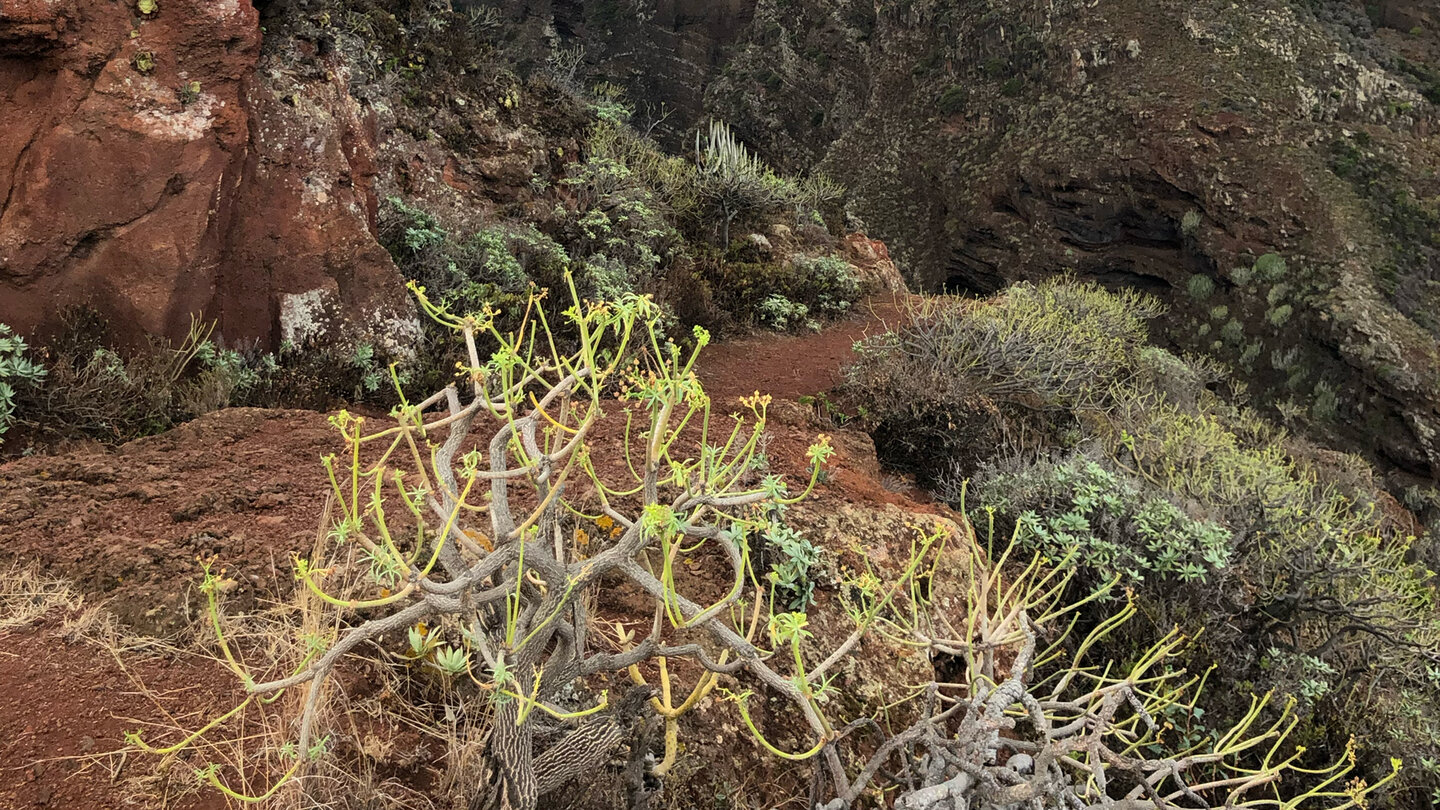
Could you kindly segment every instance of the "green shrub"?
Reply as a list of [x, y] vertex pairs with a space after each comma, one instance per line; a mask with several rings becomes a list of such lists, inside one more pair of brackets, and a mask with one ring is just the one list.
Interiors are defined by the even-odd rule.
[[1324, 380], [1320, 380], [1316, 384], [1313, 394], [1311, 410], [1315, 418], [1323, 422], [1333, 421], [1338, 413], [1338, 396], [1334, 387]]
[[1214, 292], [1215, 288], [1214, 279], [1204, 274], [1193, 274], [1187, 282], [1187, 290], [1190, 296], [1197, 301], [1203, 301], [1209, 298]]
[[810, 569], [819, 562], [821, 549], [777, 517], [772, 520], [764, 535], [767, 551], [772, 561], [767, 577], [785, 609], [803, 611], [808, 609], [814, 601], [813, 595], [815, 584], [810, 575]]
[[789, 299], [782, 295], [775, 294], [767, 297], [758, 304], [755, 317], [763, 324], [773, 329], [781, 331], [803, 325], [812, 328], [818, 328], [818, 323], [809, 317], [809, 310], [807, 306]]
[[[815, 318], [835, 317], [848, 311], [859, 299], [862, 292], [861, 283], [852, 266], [838, 257], [796, 254], [781, 262], [729, 261], [716, 267], [715, 297], [719, 306], [742, 322], [757, 321], [772, 328], [789, 328], [777, 325], [781, 320], [793, 325]], [[803, 316], [794, 315], [791, 311], [797, 306], [805, 308]]]
[[789, 260], [793, 270], [798, 277], [794, 286], [795, 297], [811, 306], [812, 310], [822, 315], [833, 316], [847, 312], [860, 296], [862, 286], [851, 264], [837, 257], [829, 256], [814, 257], [797, 254]]
[[565, 250], [553, 239], [529, 224], [515, 226], [498, 224], [481, 228], [467, 235], [453, 234], [441, 225], [435, 216], [397, 197], [391, 197], [381, 223], [381, 238], [404, 275], [425, 287], [429, 293], [458, 311], [481, 312], [488, 306], [502, 312], [517, 314], [531, 280], [544, 286], [559, 282], [570, 262]]
[[587, 296], [615, 300], [624, 294], [650, 292], [683, 248], [683, 240], [674, 223], [678, 210], [692, 210], [696, 204], [696, 174], [682, 160], [663, 157], [650, 142], [644, 141], [627, 128], [604, 124], [595, 130], [587, 159], [572, 166], [561, 184], [575, 192], [574, 206], [557, 206], [554, 214], [556, 235], [568, 246], [570, 256], [580, 273], [581, 292]]
[[[1247, 416], [1226, 416], [1224, 410], [1194, 412], [1164, 404], [1115, 440], [1117, 453], [1147, 479], [1199, 503], [1247, 541], [1236, 558], [1237, 571], [1252, 593], [1252, 606], [1224, 619], [1248, 627], [1254, 643], [1281, 638], [1297, 653], [1314, 656], [1343, 671], [1356, 673], [1345, 702], [1317, 706], [1316, 727], [1371, 737], [1403, 728], [1403, 736], [1433, 751], [1440, 745], [1435, 709], [1408, 715], [1396, 695], [1440, 648], [1440, 619], [1433, 603], [1433, 574], [1410, 559], [1413, 538], [1376, 508], [1382, 496], [1368, 478], [1339, 477], [1329, 469], [1292, 454], [1271, 429]], [[1368, 663], [1374, 655], [1384, 655], [1394, 668], [1375, 668]], [[1298, 685], [1276, 681], [1277, 688], [1294, 693]], [[1267, 617], [1284, 617], [1282, 626]]]
[[1254, 276], [1257, 280], [1263, 283], [1275, 283], [1284, 278], [1287, 268], [1285, 260], [1276, 253], [1266, 253], [1257, 258], [1253, 266]]
[[[232, 406], [328, 410], [364, 402], [381, 407], [396, 405], [395, 381], [407, 388], [417, 383], [452, 379], [455, 372], [453, 361], [437, 363], [432, 367], [409, 358], [392, 358], [370, 343], [347, 348], [337, 345], [296, 345], [285, 342], [275, 352], [240, 356], [231, 351], [226, 366], [235, 368], [243, 384], [233, 388], [229, 399]], [[391, 382], [390, 363], [396, 362], [396, 380]], [[427, 339], [422, 337], [421, 346], [427, 345]]]
[[1017, 541], [1057, 560], [1070, 548], [1078, 549], [1077, 562], [1094, 582], [1104, 582], [1114, 573], [1123, 574], [1122, 584], [1139, 585], [1148, 579], [1204, 582], [1209, 575], [1228, 566], [1232, 552], [1232, 532], [1217, 524], [1193, 519], [1141, 479], [1111, 470], [1080, 453], [1059, 462], [1037, 462], [1015, 472], [990, 472], [975, 479], [977, 502], [1014, 518], [1018, 524]]
[[632, 106], [626, 102], [624, 89], [610, 82], [603, 82], [593, 87], [591, 93], [592, 105], [591, 109], [598, 120], [605, 124], [621, 126], [628, 125], [634, 113]]
[[1305, 385], [1309, 375], [1308, 369], [1303, 366], [1296, 366], [1291, 369], [1287, 377], [1285, 384], [1288, 389], [1292, 391], [1298, 391]]
[[1228, 369], [1207, 356], [1178, 356], [1156, 346], [1143, 345], [1137, 353], [1134, 371], [1124, 386], [1116, 388], [1116, 394], [1123, 400], [1130, 399], [1134, 391], [1143, 391], [1149, 394], [1162, 396], [1169, 401], [1196, 406], [1209, 395], [1210, 387], [1225, 382], [1228, 376]]
[[937, 108], [943, 115], [952, 115], [964, 112], [968, 101], [969, 95], [968, 91], [964, 86], [956, 84], [946, 88], [940, 96], [936, 103]]
[[1199, 211], [1188, 211], [1182, 216], [1181, 223], [1181, 233], [1188, 237], [1193, 237], [1197, 234], [1202, 218]]
[[712, 120], [707, 130], [696, 135], [695, 149], [698, 174], [698, 197], [720, 222], [722, 250], [729, 248], [732, 225], [738, 220], [742, 222], [764, 217], [791, 206], [806, 197], [795, 181], [777, 174], [742, 144], [724, 122]]
[[1310, 706], [1330, 692], [1339, 673], [1334, 667], [1319, 658], [1276, 647], [1269, 647], [1260, 662], [1261, 669], [1266, 671], [1272, 679], [1297, 685], [1294, 696]]
[[1293, 312], [1293, 307], [1288, 304], [1283, 304], [1279, 306], [1267, 311], [1267, 319], [1271, 325], [1278, 328], [1287, 323]]
[[1255, 362], [1259, 357], [1263, 350], [1263, 344], [1258, 341], [1253, 341], [1246, 344], [1239, 358], [1239, 363], [1248, 371], [1253, 371]]
[[586, 143], [592, 160], [608, 160], [621, 167], [628, 173], [628, 178], [642, 186], [658, 199], [657, 208], [677, 217], [693, 216], [696, 210], [699, 179], [696, 167], [685, 159], [664, 153], [653, 140], [643, 137], [629, 126], [601, 123], [592, 129]]
[[792, 203], [797, 215], [797, 220], [802, 224], [808, 224], [821, 228], [827, 227], [824, 212], [839, 213], [839, 206], [845, 195], [845, 187], [826, 174], [819, 171], [812, 171], [809, 175], [798, 181], [798, 195]]
[[1296, 367], [1300, 363], [1301, 351], [1298, 346], [1293, 346], [1286, 349], [1275, 349], [1271, 355], [1271, 365], [1274, 370], [1286, 372]]
[[857, 362], [846, 369], [844, 392], [865, 406], [882, 450], [913, 458], [931, 480], [938, 474], [923, 460], [961, 456], [972, 458], [977, 449], [995, 453], [997, 446], [1021, 449], [1073, 424], [1073, 413], [1109, 408], [1120, 383], [1135, 374], [1146, 335], [1145, 320], [1163, 311], [1155, 299], [1130, 291], [1114, 295], [1093, 283], [1056, 278], [1037, 284], [1017, 284], [1000, 297], [980, 303], [930, 299], [913, 307], [908, 317], [893, 331], [857, 343]]
[[0, 434], [4, 434], [13, 423], [17, 399], [17, 386], [32, 386], [40, 384], [46, 376], [46, 368], [25, 356], [27, 347], [24, 339], [14, 333], [8, 325], [0, 323]]

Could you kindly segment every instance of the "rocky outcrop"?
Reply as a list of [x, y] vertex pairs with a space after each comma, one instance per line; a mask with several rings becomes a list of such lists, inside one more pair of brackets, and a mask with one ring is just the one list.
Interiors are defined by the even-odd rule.
[[28, 0], [0, 7], [0, 191], [0, 319], [27, 333], [51, 329], [64, 306], [86, 303], [108, 316], [119, 337], [133, 342], [150, 333], [180, 337], [193, 315], [217, 321], [222, 340], [275, 346], [290, 296], [305, 296], [316, 305], [301, 309], [324, 322], [302, 326], [317, 334], [392, 337], [410, 321], [410, 308], [392, 263], [370, 233], [375, 207], [371, 186], [373, 141], [360, 110], [347, 93], [343, 66], [288, 86], [286, 60], [262, 61], [259, 19], [249, 0], [159, 0], [153, 5], [90, 0]]
[[[1155, 327], [1172, 348], [1209, 354], [1234, 369], [1273, 417], [1425, 479], [1440, 474], [1439, 324], [1427, 314], [1438, 298], [1434, 150], [1437, 39], [1434, 32], [1377, 30], [1371, 12], [1346, 3], [1103, 3], [1005, 1], [988, 4], [920, 4], [911, 14], [881, 13], [870, 59], [876, 89], [862, 118], [829, 147], [823, 166], [852, 189], [852, 205], [922, 287], [985, 295], [1017, 280], [1070, 272], [1159, 295], [1171, 308]], [[1258, 267], [1266, 253], [1285, 258]], [[1377, 13], [1399, 13], [1397, 2]]]
[[861, 233], [850, 233], [841, 238], [841, 244], [844, 258], [850, 263], [867, 292], [873, 294], [905, 295], [908, 288], [900, 271], [890, 256], [886, 245]]
[[[722, 64], [706, 69], [705, 113], [726, 118], [755, 150], [794, 169], [817, 165], [850, 188], [849, 209], [886, 243], [910, 280], [925, 289], [988, 295], [1017, 280], [1071, 273], [1156, 294], [1171, 307], [1155, 328], [1168, 347], [1209, 354], [1234, 369], [1273, 418], [1423, 479], [1440, 476], [1440, 317], [1440, 214], [1434, 144], [1440, 91], [1440, 45], [1432, 4], [1413, 0], [1300, 2], [1011, 0], [877, 4], [855, 0], [810, 0], [790, 4], [752, 0], [745, 29], [717, 46]], [[1285, 258], [1257, 274], [1255, 263], [1269, 253]]]
[[789, 171], [809, 166], [823, 157], [825, 146], [853, 123], [869, 95], [869, 68], [860, 30], [873, 23], [874, 11], [868, 1], [781, 3], [771, 0], [656, 0], [652, 2], [577, 2], [573, 0], [506, 0], [501, 4], [516, 41], [529, 43], [529, 66], [543, 66], [552, 53], [559, 57], [559, 73], [584, 89], [600, 79], [620, 85], [638, 106], [637, 122], [673, 151], [687, 152], [696, 126], [712, 116], [723, 118], [770, 163]]

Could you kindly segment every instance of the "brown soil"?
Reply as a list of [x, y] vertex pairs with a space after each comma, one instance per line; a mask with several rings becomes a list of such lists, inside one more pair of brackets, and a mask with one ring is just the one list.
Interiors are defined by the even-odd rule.
[[[229, 708], [226, 702], [235, 690], [233, 679], [218, 669], [189, 662], [146, 657], [126, 661], [124, 668], [97, 644], [67, 639], [53, 616], [48, 622], [0, 636], [6, 642], [0, 650], [0, 777], [0, 808], [113, 808], [130, 799], [138, 806], [196, 810], [227, 807], [224, 798], [209, 790], [178, 797], [159, 796], [130, 781], [155, 769], [146, 758], [113, 754], [124, 747], [123, 735], [152, 723], [167, 723], [169, 712], [184, 712], [173, 721], [191, 728], [201, 726], [210, 717]], [[163, 706], [145, 695], [145, 691], [164, 696]]]
[[[240, 586], [230, 598], [242, 604], [283, 596], [290, 583], [290, 556], [311, 548], [328, 483], [318, 458], [340, 447], [325, 414], [236, 408], [204, 417], [162, 435], [111, 448], [94, 447], [0, 464], [0, 563], [35, 563], [49, 575], [71, 580], [89, 601], [102, 601], [129, 629], [150, 634], [176, 633], [195, 624], [196, 558], [218, 555]], [[224, 711], [238, 690], [224, 668], [200, 659], [124, 658], [125, 668], [99, 645], [65, 638], [57, 611], [0, 638], [0, 704], [0, 807], [111, 808], [123, 801], [125, 774], [111, 775], [116, 758], [96, 756], [122, 747], [122, 733], [146, 723], [167, 723], [164, 711], [182, 705], [191, 719]], [[856, 340], [878, 331], [899, 312], [899, 303], [885, 300], [816, 334], [751, 337], [710, 348], [699, 371], [721, 414], [733, 409], [735, 399], [758, 390], [773, 394], [768, 452], [777, 472], [796, 474], [804, 467], [804, 452], [819, 431], [831, 434], [838, 452], [817, 498], [838, 510], [848, 503], [893, 504], [918, 512], [937, 510], [885, 480], [867, 435], [831, 425], [795, 400], [833, 388]], [[206, 789], [170, 807], [220, 807], [225, 801]], [[166, 698], [162, 707], [141, 694], [138, 682]], [[130, 757], [129, 768], [153, 768], [153, 759]]]
[[231, 409], [206, 416], [161, 435], [138, 440], [114, 449], [99, 448], [23, 459], [0, 466], [0, 534], [8, 538], [1, 556], [37, 563], [47, 574], [72, 580], [85, 594], [108, 599], [107, 606], [129, 625], [146, 632], [173, 630], [189, 624], [187, 592], [196, 575], [196, 557], [220, 555], [240, 584], [241, 593], [276, 580], [273, 569], [288, 570], [289, 554], [310, 548], [328, 484], [319, 457], [340, 447], [324, 415], [312, 412]]
[[898, 298], [873, 299], [861, 305], [857, 313], [818, 332], [783, 336], [759, 335], [726, 342], [707, 348], [699, 364], [699, 371], [708, 393], [717, 400], [736, 398], [757, 392], [769, 394], [778, 400], [794, 400], [831, 390], [840, 380], [842, 367], [853, 359], [853, 342], [885, 330], [888, 324], [893, 324], [902, 311], [903, 301]]

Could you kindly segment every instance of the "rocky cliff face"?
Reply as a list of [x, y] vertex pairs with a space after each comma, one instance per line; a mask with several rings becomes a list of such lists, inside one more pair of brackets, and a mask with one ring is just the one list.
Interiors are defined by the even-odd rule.
[[[1237, 370], [1275, 417], [1427, 479], [1440, 472], [1439, 322], [1431, 314], [1440, 302], [1440, 222], [1435, 102], [1440, 101], [1440, 34], [1433, 4], [1407, 0], [1261, 0], [1255, 3], [1045, 0], [925, 1], [877, 5], [846, 0], [753, 0], [743, 31], [707, 42], [720, 59], [694, 75], [704, 89], [704, 114], [725, 117], [766, 156], [792, 167], [819, 165], [851, 189], [851, 207], [923, 288], [988, 294], [1015, 280], [1070, 272], [1152, 292], [1171, 304], [1157, 328], [1172, 348], [1209, 354]], [[597, 71], [613, 67], [601, 48], [589, 57]], [[616, 50], [632, 47], [622, 36], [609, 41]]]
[[456, 7], [500, 9], [520, 71], [543, 67], [569, 75], [579, 87], [603, 80], [621, 85], [637, 106], [637, 125], [647, 129], [674, 151], [693, 149], [693, 130], [710, 117], [723, 118], [774, 165], [787, 170], [803, 169], [822, 159], [826, 146], [852, 125], [869, 100], [871, 60], [867, 37], [874, 26], [874, 3], [822, 2], [778, 3], [770, 0], [614, 0], [581, 3], [574, 0], [503, 0], [495, 4], [466, 0]]
[[96, 0], [29, 0], [0, 7], [0, 230], [0, 319], [24, 333], [51, 328], [64, 306], [87, 303], [107, 314], [121, 336], [135, 341], [145, 334], [183, 335], [192, 314], [217, 321], [223, 340], [274, 346], [285, 331], [326, 331], [384, 339], [408, 329], [409, 307], [389, 258], [374, 240], [374, 134], [366, 115], [348, 94], [344, 66], [320, 54], [262, 54], [259, 18], [249, 0], [165, 0], [137, 5]]
[[[1211, 354], [1252, 382], [1258, 402], [1294, 425], [1374, 454], [1424, 478], [1440, 470], [1436, 324], [1429, 316], [1437, 291], [1434, 77], [1435, 32], [1387, 30], [1350, 3], [1135, 3], [1120, 1], [1102, 4], [1006, 2], [936, 5], [923, 14], [883, 16], [881, 38], [893, 46], [874, 61], [877, 90], [861, 121], [830, 148], [824, 165], [857, 190], [856, 207], [925, 286], [984, 293], [1016, 279], [1071, 272], [1156, 293], [1172, 307], [1157, 329], [1177, 348]], [[1396, 3], [1381, 18], [1403, 13]]]

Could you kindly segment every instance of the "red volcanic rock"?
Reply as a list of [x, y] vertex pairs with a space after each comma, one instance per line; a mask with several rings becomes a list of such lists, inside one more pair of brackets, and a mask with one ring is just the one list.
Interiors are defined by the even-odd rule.
[[373, 148], [340, 74], [291, 92], [288, 107], [256, 69], [261, 57], [258, 15], [249, 0], [158, 0], [158, 11], [145, 17], [133, 5], [104, 0], [7, 0], [0, 8], [0, 239], [0, 319], [23, 333], [46, 331], [66, 304], [86, 303], [108, 316], [122, 338], [134, 341], [146, 334], [181, 336], [194, 313], [217, 321], [223, 339], [272, 346], [282, 337], [281, 315], [290, 296], [305, 296], [331, 317], [327, 323], [305, 325], [310, 332], [339, 331], [336, 337], [389, 331], [409, 321], [411, 310], [392, 263], [368, 230], [375, 202], [367, 193]]
[[396, 351], [415, 328], [409, 296], [387, 251], [374, 239], [378, 202], [374, 189], [376, 140], [373, 124], [348, 92], [349, 74], [337, 60], [319, 81], [287, 79], [278, 56], [262, 58], [257, 74], [268, 78], [247, 84], [243, 102], [250, 113], [250, 138], [240, 181], [231, 195], [235, 213], [221, 250], [225, 264], [217, 282], [215, 308], [228, 337], [233, 323], [240, 327], [242, 337], [263, 336], [258, 330], [272, 327], [271, 342], [288, 339], [297, 342], [327, 335], [381, 340]]
[[0, 42], [21, 53], [26, 45], [32, 49], [43, 49], [45, 43], [57, 41], [73, 25], [75, 18], [74, 3], [69, 0], [9, 0], [0, 10]]
[[852, 233], [845, 236], [842, 241], [845, 257], [857, 270], [862, 282], [869, 293], [905, 293], [907, 289], [903, 277], [890, 256], [887, 247], [882, 241], [871, 239], [861, 233]]

